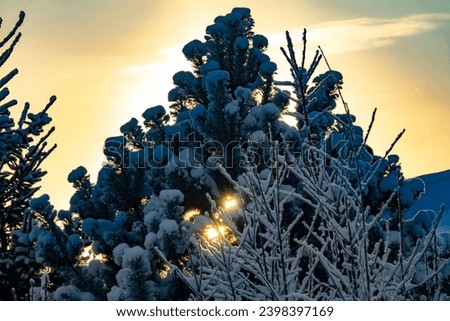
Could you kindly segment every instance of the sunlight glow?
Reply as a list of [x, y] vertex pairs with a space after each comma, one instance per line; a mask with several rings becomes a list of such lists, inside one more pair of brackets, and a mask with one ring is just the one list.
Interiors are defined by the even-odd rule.
[[201, 214], [201, 211], [198, 209], [190, 209], [183, 213], [183, 220], [186, 221], [193, 221], [195, 217]]
[[161, 279], [164, 279], [168, 277], [166, 276], [168, 276], [171, 269], [169, 265], [165, 264], [164, 264], [162, 269], [159, 272], [159, 277], [160, 275]]
[[209, 241], [215, 240], [219, 238], [225, 237], [228, 233], [229, 229], [227, 226], [223, 225], [209, 225], [205, 228], [204, 233], [204, 234]]
[[203, 229], [203, 234], [208, 241], [211, 242], [220, 240], [224, 240], [232, 244], [237, 242], [237, 239], [230, 227], [224, 224], [213, 224], [206, 226], [204, 230]]
[[237, 201], [236, 197], [228, 195], [225, 200], [223, 204], [224, 208], [228, 210], [229, 210], [237, 208], [238, 204], [238, 199]]
[[56, 218], [55, 223], [61, 230], [64, 230], [65, 226], [64, 221], [57, 219]]
[[88, 266], [91, 261], [98, 260], [102, 262], [106, 262], [106, 256], [103, 254], [95, 254], [93, 250], [92, 249], [92, 244], [88, 245], [89, 246], [84, 247], [78, 258], [78, 263], [79, 265]]
[[42, 275], [43, 274], [47, 274], [51, 273], [52, 270], [51, 267], [45, 266], [41, 268], [38, 272], [38, 274]]

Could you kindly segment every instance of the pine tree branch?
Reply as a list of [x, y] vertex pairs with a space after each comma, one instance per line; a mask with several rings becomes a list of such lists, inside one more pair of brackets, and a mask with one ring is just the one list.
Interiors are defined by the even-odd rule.
[[[19, 13], [19, 17], [14, 27], [13, 28], [5, 38], [1, 41], [0, 42], [0, 48], [4, 46], [14, 35], [16, 32], [20, 27], [22, 25], [25, 18], [25, 13], [26, 12], [22, 11]], [[1, 18], [0, 20], [0, 28], [1, 26]]]

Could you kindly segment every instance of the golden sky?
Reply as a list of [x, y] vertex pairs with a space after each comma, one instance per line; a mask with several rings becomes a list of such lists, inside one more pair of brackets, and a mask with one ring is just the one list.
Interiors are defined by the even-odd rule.
[[120, 134], [119, 127], [133, 117], [140, 119], [143, 112], [149, 107], [161, 104], [168, 107], [167, 93], [172, 87], [172, 75], [179, 70], [190, 70], [180, 49], [192, 39], [203, 39], [205, 29], [217, 15], [227, 14], [235, 6], [249, 7], [256, 22], [255, 31], [269, 38], [269, 54], [279, 67], [279, 77], [282, 81], [288, 77], [288, 68], [278, 48], [284, 45], [284, 31], [288, 29], [300, 49], [302, 28], [307, 28], [311, 53], [320, 44], [333, 68], [344, 74], [344, 96], [357, 120], [357, 124], [366, 129], [374, 107], [378, 107], [378, 116], [369, 143], [378, 154], [383, 154], [400, 131], [406, 127], [406, 133], [393, 151], [400, 155], [406, 177], [450, 169], [450, 4], [448, 0], [435, 1], [391, 0], [313, 1], [302, 0], [204, 1], [105, 0], [51, 1], [0, 0], [0, 15], [4, 21], [0, 37], [15, 23], [20, 10], [26, 11], [26, 20], [22, 29], [23, 37], [6, 67], [2, 71], [2, 75], [14, 67], [18, 67], [20, 72], [10, 85], [11, 95], [22, 104], [29, 101], [36, 112], [43, 107], [53, 93], [59, 98], [50, 111], [56, 130], [52, 139], [59, 147], [43, 165], [48, 172], [43, 182], [42, 192], [48, 193], [57, 208], [68, 208], [68, 201], [73, 191], [67, 180], [68, 172], [80, 165], [86, 166], [94, 180], [103, 160], [102, 146], [105, 138]]

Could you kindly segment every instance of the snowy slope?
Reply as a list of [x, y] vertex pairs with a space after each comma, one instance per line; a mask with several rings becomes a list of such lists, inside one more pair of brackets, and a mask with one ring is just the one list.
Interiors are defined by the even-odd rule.
[[426, 186], [426, 190], [422, 197], [408, 210], [407, 216], [410, 217], [414, 216], [419, 210], [426, 209], [430, 209], [438, 212], [442, 203], [447, 204], [441, 222], [441, 229], [450, 229], [450, 170], [417, 177], [423, 180]]

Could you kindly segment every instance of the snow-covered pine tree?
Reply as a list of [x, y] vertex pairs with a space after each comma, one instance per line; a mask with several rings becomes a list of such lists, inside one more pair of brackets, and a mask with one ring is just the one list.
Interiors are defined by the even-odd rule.
[[[11, 109], [18, 104], [15, 99], [8, 99], [10, 92], [6, 86], [18, 73], [18, 69], [13, 69], [0, 79], [0, 217], [0, 289], [0, 300], [14, 298], [11, 290], [15, 288], [15, 297], [23, 299], [29, 284], [29, 279], [33, 274], [35, 266], [31, 266], [26, 254], [27, 249], [18, 244], [23, 240], [18, 234], [27, 229], [27, 224], [35, 218], [26, 216], [30, 201], [39, 188], [36, 184], [41, 181], [46, 172], [40, 167], [56, 146], [48, 146], [48, 139], [55, 128], [53, 127], [46, 131], [44, 127], [52, 121], [47, 112], [57, 98], [53, 95], [46, 106], [38, 113], [30, 113], [30, 105], [26, 103], [18, 120], [13, 119]], [[0, 42], [0, 68], [4, 66], [22, 36], [19, 30], [24, 20], [25, 14], [21, 12], [16, 24], [11, 31], [6, 34]], [[18, 242], [14, 244], [14, 236]], [[0, 28], [2, 20], [0, 17]]]
[[[244, 141], [249, 133], [256, 131], [268, 131], [271, 123], [273, 128], [279, 128], [278, 119], [288, 100], [273, 93], [273, 75], [277, 66], [263, 53], [267, 45], [267, 38], [252, 33], [253, 23], [249, 9], [237, 8], [227, 15], [216, 19], [214, 24], [207, 28], [206, 42], [194, 41], [185, 46], [183, 53], [193, 64], [195, 73], [181, 72], [174, 75], [175, 89], [168, 94], [170, 99], [175, 93], [180, 104], [175, 122], [169, 125], [169, 116], [162, 106], [151, 107], [143, 113], [143, 127], [134, 117], [120, 128], [122, 136], [108, 138], [105, 142], [104, 153], [107, 159], [98, 176], [97, 182], [92, 184], [85, 169], [81, 167], [70, 173], [69, 180], [77, 190], [71, 200], [71, 212], [83, 220], [83, 238], [85, 243], [91, 243], [95, 252], [103, 254], [106, 258], [104, 263], [116, 278], [118, 286], [109, 294], [110, 298], [131, 298], [123, 293], [130, 292], [126, 287], [123, 269], [138, 268], [133, 265], [117, 265], [114, 255], [114, 249], [125, 244], [131, 248], [139, 247], [149, 252], [146, 258], [152, 258], [150, 266], [152, 273], [145, 274], [154, 291], [150, 296], [160, 299], [178, 299], [187, 298], [188, 292], [185, 285], [171, 273], [166, 273], [170, 264], [185, 266], [189, 260], [189, 231], [193, 231], [192, 222], [184, 219], [184, 211], [208, 208], [207, 193], [218, 199], [232, 188], [217, 170], [217, 164], [224, 162], [237, 175], [241, 158], [239, 144]], [[264, 104], [262, 109], [251, 111], [259, 102]], [[164, 261], [155, 252], [155, 247], [164, 255]], [[110, 288], [114, 285], [105, 281]]]
[[[27, 293], [29, 300], [48, 300], [56, 298], [52, 295], [57, 288], [69, 280], [80, 278], [83, 261], [80, 257], [83, 249], [83, 242], [80, 236], [80, 225], [79, 218], [70, 216], [70, 212], [62, 210], [57, 212], [50, 203], [48, 195], [45, 194], [37, 198], [32, 199], [24, 213], [23, 224], [21, 229], [13, 232], [11, 251], [15, 254], [17, 264], [22, 263], [28, 267], [28, 273], [22, 273], [23, 281], [19, 289], [26, 292], [21, 292], [15, 287], [16, 300], [26, 298], [22, 293]], [[34, 285], [30, 285], [30, 279]]]
[[[184, 46], [183, 53], [193, 66], [193, 72], [178, 72], [173, 77], [175, 88], [169, 92], [173, 116], [172, 120], [163, 106], [150, 107], [143, 114], [143, 126], [134, 117], [120, 128], [121, 136], [106, 138], [104, 150], [106, 161], [99, 173], [96, 183], [92, 183], [84, 167], [76, 168], [67, 178], [77, 190], [71, 200], [70, 213], [62, 212], [68, 224], [81, 223], [80, 239], [84, 246], [92, 246], [93, 252], [104, 255], [102, 261], [93, 261], [76, 276], [67, 274], [68, 279], [54, 292], [55, 298], [88, 298], [91, 291], [98, 299], [162, 299], [167, 300], [186, 299], [192, 292], [199, 298], [235, 299], [249, 297], [253, 291], [269, 298], [302, 298], [289, 295], [305, 285], [292, 282], [311, 279], [306, 297], [332, 298], [336, 291], [327, 278], [330, 264], [316, 261], [314, 250], [323, 250], [334, 254], [332, 247], [321, 248], [323, 239], [329, 237], [330, 229], [338, 226], [325, 215], [332, 215], [347, 230], [353, 223], [364, 236], [371, 236], [365, 246], [341, 245], [352, 259], [369, 257], [380, 247], [376, 228], [360, 230], [382, 211], [390, 216], [384, 217], [380, 235], [386, 231], [401, 230], [393, 219], [421, 193], [420, 183], [403, 180], [398, 157], [388, 154], [381, 157], [372, 154], [361, 128], [353, 124], [355, 119], [349, 112], [343, 115], [333, 113], [342, 83], [342, 74], [331, 70], [312, 78], [321, 57], [319, 51], [307, 69], [304, 58], [299, 66], [289, 37], [286, 55], [292, 67], [293, 80], [287, 83], [293, 87], [293, 98], [273, 85], [276, 66], [264, 52], [268, 44], [266, 37], [252, 33], [254, 24], [248, 8], [234, 8], [231, 13], [217, 18], [206, 30], [205, 42], [195, 40]], [[252, 242], [245, 259], [271, 256], [269, 261], [274, 264], [273, 277], [265, 283], [258, 279], [261, 275], [244, 273], [240, 265], [224, 266], [220, 260], [209, 258], [222, 250], [207, 242], [195, 248], [192, 236], [202, 235], [207, 228], [222, 224], [224, 219], [236, 234], [226, 246], [231, 256], [236, 246], [247, 246], [246, 240]], [[247, 282], [254, 282], [241, 293], [219, 291], [215, 288], [201, 287], [206, 266], [212, 272], [207, 276], [224, 275], [222, 281], [208, 279], [211, 285], [224, 286], [223, 281], [248, 276]], [[236, 193], [241, 197], [240, 209], [231, 219], [221, 218], [216, 205], [209, 215], [198, 215], [210, 209], [210, 202], [220, 204], [225, 196]], [[293, 102], [298, 123], [296, 127], [287, 125], [280, 119], [289, 102]], [[341, 266], [344, 260], [338, 251], [336, 256], [326, 256]], [[101, 285], [101, 291], [96, 293], [89, 281]], [[365, 268], [370, 261], [360, 260], [355, 262]], [[355, 292], [347, 291], [341, 297], [355, 296]], [[364, 297], [375, 294], [363, 288]], [[279, 287], [276, 291], [270, 291], [270, 285]], [[365, 269], [359, 275], [370, 276]], [[244, 233], [255, 233], [251, 239]], [[304, 246], [305, 236], [310, 248]], [[390, 212], [384, 210], [391, 204]]]
[[[260, 130], [267, 132], [271, 125], [274, 130], [279, 128], [278, 120], [288, 101], [275, 93], [273, 89], [274, 75], [278, 66], [265, 54], [268, 44], [267, 38], [253, 33], [254, 21], [248, 8], [234, 8], [229, 14], [217, 17], [212, 25], [206, 28], [205, 41], [193, 40], [183, 47], [184, 56], [192, 63], [193, 72], [180, 71], [173, 76], [175, 87], [169, 93], [168, 99], [174, 102], [171, 107], [174, 115], [177, 115], [177, 123], [181, 123], [187, 118], [190, 123], [190, 135], [195, 134], [196, 141], [201, 142], [202, 146], [194, 156], [209, 167], [209, 173], [218, 184], [219, 190], [226, 193], [230, 187], [218, 171], [211, 170], [219, 163], [227, 168], [234, 178], [241, 172], [241, 159], [240, 147], [251, 133]], [[257, 104], [265, 107], [255, 109]], [[186, 117], [189, 112], [190, 117]]]
[[[92, 185], [86, 170], [82, 167], [75, 169], [69, 176], [69, 180], [77, 190], [71, 200], [72, 215], [81, 216], [83, 229], [83, 237], [86, 244], [91, 244], [94, 252], [103, 254], [103, 264], [106, 268], [103, 277], [108, 299], [150, 299], [173, 300], [187, 298], [186, 287], [181, 281], [165, 279], [166, 267], [153, 255], [153, 246], [147, 246], [149, 234], [154, 234], [161, 238], [157, 244], [168, 251], [172, 248], [173, 239], [164, 233], [166, 226], [175, 227], [181, 235], [181, 227], [183, 208], [179, 203], [183, 201], [183, 193], [176, 192], [179, 198], [173, 199], [174, 194], [164, 188], [168, 186], [164, 174], [165, 168], [159, 163], [166, 162], [170, 151], [164, 142], [167, 119], [164, 108], [157, 106], [148, 109], [143, 115], [144, 119], [145, 133], [134, 118], [120, 128], [124, 136], [108, 138], [105, 143], [104, 153], [107, 159], [98, 176], [97, 183]], [[177, 236], [178, 248], [173, 254], [166, 253], [178, 265], [185, 260], [184, 238]], [[130, 259], [123, 260], [121, 252], [119, 259], [116, 249], [125, 245], [131, 249], [129, 254], [124, 256]], [[156, 217], [149, 222], [147, 216], [153, 211], [150, 205], [157, 203]], [[171, 224], [162, 224], [164, 217], [170, 220]], [[142, 294], [138, 296], [132, 293], [134, 288]], [[154, 139], [151, 144], [146, 142], [146, 137]], [[137, 279], [131, 277], [137, 273], [141, 277]], [[106, 296], [99, 296], [98, 299], [106, 299]], [[82, 286], [83, 291], [90, 290]]]

